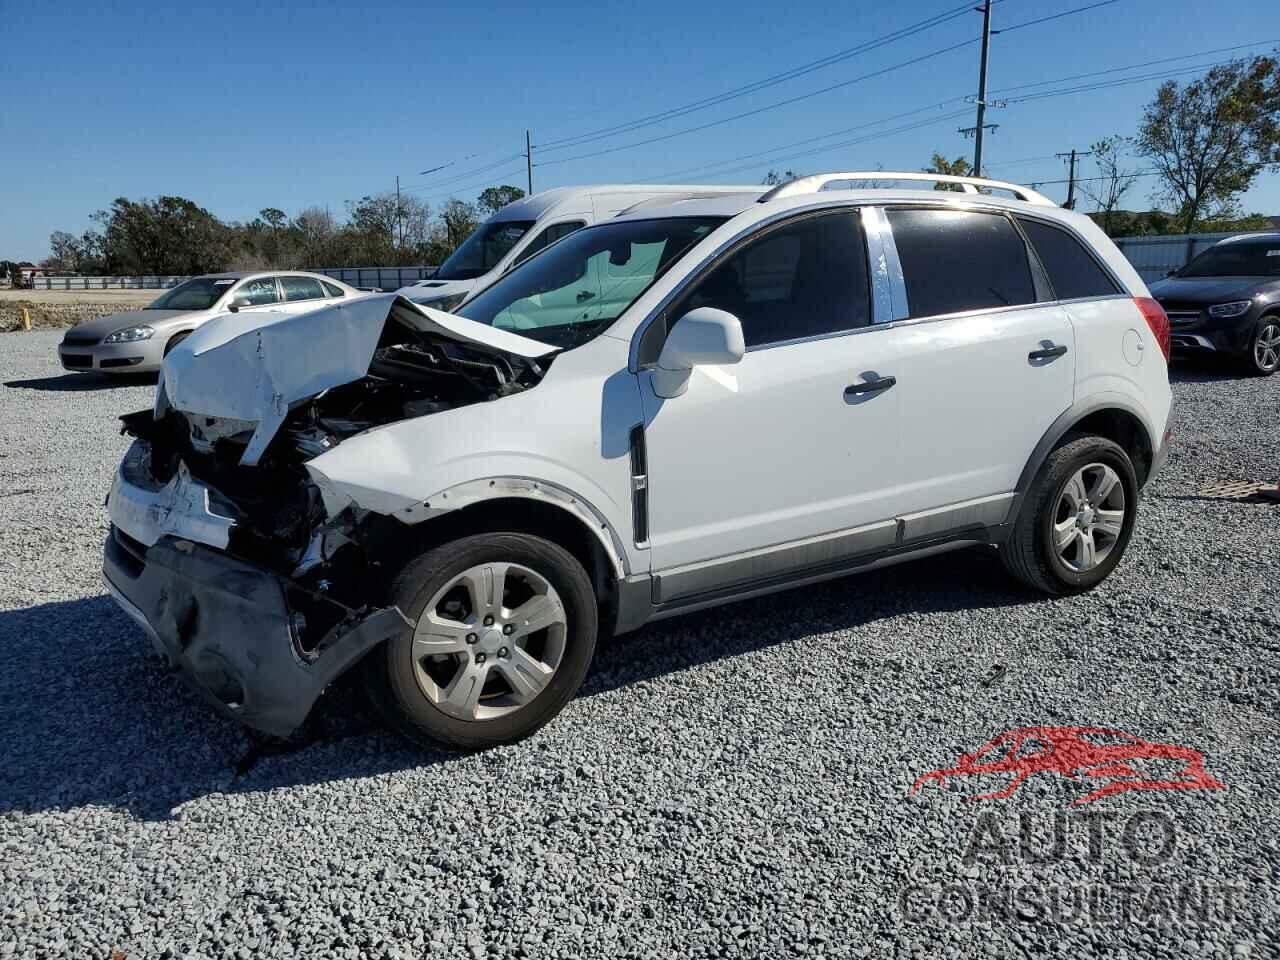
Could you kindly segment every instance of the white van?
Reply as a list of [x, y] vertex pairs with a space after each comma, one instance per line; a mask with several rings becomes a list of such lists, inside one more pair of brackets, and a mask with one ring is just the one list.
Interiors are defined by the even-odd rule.
[[433, 277], [402, 288], [396, 292], [414, 302], [449, 312], [474, 290], [485, 287], [508, 270], [560, 238], [590, 224], [610, 218], [648, 200], [670, 201], [749, 193], [759, 196], [767, 189], [761, 186], [685, 185], [598, 185], [554, 188], [509, 203], [481, 225], [444, 261]]

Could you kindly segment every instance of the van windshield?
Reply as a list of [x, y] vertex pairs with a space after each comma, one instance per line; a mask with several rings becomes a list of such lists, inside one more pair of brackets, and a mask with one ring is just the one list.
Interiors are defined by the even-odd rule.
[[567, 348], [584, 343], [601, 333], [690, 248], [724, 222], [724, 218], [690, 217], [607, 223], [578, 230], [506, 274], [455, 312], [460, 316], [549, 344]]
[[438, 280], [468, 280], [477, 278], [492, 270], [533, 226], [535, 221], [489, 221], [478, 227], [445, 261], [433, 277]]

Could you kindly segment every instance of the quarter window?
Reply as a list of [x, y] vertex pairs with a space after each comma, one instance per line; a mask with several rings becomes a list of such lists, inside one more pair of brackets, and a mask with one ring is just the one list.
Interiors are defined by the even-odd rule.
[[314, 278], [295, 276], [288, 276], [280, 278], [284, 293], [285, 301], [290, 302], [324, 298], [324, 293], [320, 282]]
[[1058, 299], [1070, 299], [1114, 295], [1121, 292], [1113, 281], [1084, 246], [1066, 231], [1035, 220], [1018, 217], [1019, 221], [1045, 269]]
[[267, 305], [279, 302], [275, 279], [271, 277], [263, 277], [245, 281], [234, 294], [233, 299], [247, 299], [251, 306]]
[[332, 298], [337, 298], [345, 296], [345, 291], [339, 287], [324, 280], [323, 285], [328, 296]]
[[905, 280], [910, 316], [914, 318], [1033, 303], [1037, 300], [1025, 244], [1011, 222], [1004, 215], [951, 209], [893, 209], [887, 211]]
[[865, 246], [859, 219], [850, 212], [807, 218], [772, 231], [746, 245], [700, 280], [684, 302], [670, 314], [673, 320], [689, 310], [705, 306], [722, 309], [740, 318], [747, 348], [840, 332], [870, 325], [871, 317]]

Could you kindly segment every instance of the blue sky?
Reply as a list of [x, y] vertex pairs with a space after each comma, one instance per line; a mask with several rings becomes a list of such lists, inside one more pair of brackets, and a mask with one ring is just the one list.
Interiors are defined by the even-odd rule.
[[[69, 1], [4, 7], [0, 132], [0, 258], [37, 260], [47, 255], [51, 230], [81, 231], [114, 198], [183, 194], [227, 220], [249, 219], [262, 207], [328, 206], [340, 216], [347, 201], [394, 187], [394, 179], [434, 205], [453, 195], [472, 200], [488, 181], [524, 185], [523, 146], [526, 126], [534, 130], [535, 188], [589, 182], [758, 182], [773, 160], [802, 172], [859, 168], [918, 169], [938, 149], [951, 156], [973, 152], [956, 128], [973, 120], [948, 118], [976, 88], [977, 44], [745, 118], [639, 147], [632, 144], [763, 107], [926, 55], [979, 34], [980, 14], [966, 14], [896, 42], [703, 110], [569, 148], [549, 144], [728, 92], [957, 8], [946, 0], [897, 4], [827, 0], [557, 4], [502, 3], [429, 5], [389, 0], [360, 9], [348, 2], [189, 4]], [[1218, 48], [1256, 44], [1238, 53], [1267, 52], [1280, 42], [1280, 1], [1120, 0], [1111, 4], [993, 38], [989, 86], [1023, 94], [1209, 63], [1231, 55], [1220, 53], [1063, 84], [1026, 85]], [[1051, 155], [1114, 133], [1132, 133], [1159, 79], [1019, 103], [988, 114], [1001, 127], [986, 143], [990, 175], [1026, 182], [1064, 178], [1065, 166]], [[1095, 0], [1000, 0], [992, 17], [996, 29], [1083, 6]], [[1280, 215], [1280, 174], [1266, 174], [1245, 200], [1247, 210]], [[1126, 206], [1145, 205], [1153, 181], [1142, 180]], [[841, 129], [849, 133], [786, 148]], [[453, 165], [429, 177], [418, 173], [441, 164]], [[1048, 184], [1043, 191], [1060, 198], [1066, 188]]]

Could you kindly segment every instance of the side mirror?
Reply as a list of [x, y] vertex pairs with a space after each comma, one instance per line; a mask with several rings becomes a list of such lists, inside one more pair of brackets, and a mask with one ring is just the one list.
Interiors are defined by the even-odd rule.
[[738, 363], [745, 354], [745, 345], [741, 324], [737, 317], [725, 311], [709, 307], [701, 307], [690, 311], [677, 320], [669, 334], [653, 371], [653, 388], [658, 397], [669, 398], [679, 396], [687, 390], [688, 380], [694, 367], [701, 365], [728, 365]]
[[247, 298], [241, 297], [236, 297], [229, 305], [229, 310], [234, 313], [239, 311], [240, 309], [249, 307], [253, 304]]
[[1176, 277], [1179, 271], [1176, 269], [1172, 269], [1166, 272], [1166, 277]]

